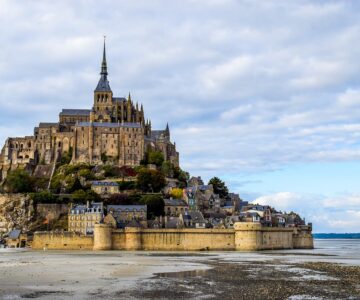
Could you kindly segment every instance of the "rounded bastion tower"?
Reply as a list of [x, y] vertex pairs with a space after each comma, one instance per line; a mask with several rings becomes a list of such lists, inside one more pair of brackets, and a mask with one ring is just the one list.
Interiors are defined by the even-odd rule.
[[93, 250], [111, 250], [112, 248], [112, 228], [110, 224], [95, 224], [94, 227], [94, 243]]

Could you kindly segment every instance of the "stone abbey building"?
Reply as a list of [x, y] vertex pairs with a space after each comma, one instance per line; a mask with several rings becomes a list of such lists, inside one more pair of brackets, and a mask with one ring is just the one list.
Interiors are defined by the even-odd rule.
[[105, 43], [104, 42], [103, 57], [101, 67], [100, 79], [94, 91], [93, 105], [92, 109], [63, 109], [59, 116], [59, 121], [54, 123], [40, 123], [34, 130], [34, 136], [8, 138], [0, 153], [0, 180], [5, 178], [8, 171], [20, 168], [25, 168], [33, 171], [37, 165], [53, 165], [65, 155], [71, 155], [71, 163], [77, 163], [102, 164], [106, 161], [119, 166], [137, 166], [144, 157], [146, 151], [151, 150], [161, 151], [165, 159], [177, 166], [179, 165], [179, 154], [176, 150], [176, 145], [170, 141], [170, 132], [168, 124], [164, 130], [152, 130], [151, 121], [145, 120], [143, 107], [133, 103], [130, 95], [126, 98], [114, 96], [109, 84], [107, 67]]

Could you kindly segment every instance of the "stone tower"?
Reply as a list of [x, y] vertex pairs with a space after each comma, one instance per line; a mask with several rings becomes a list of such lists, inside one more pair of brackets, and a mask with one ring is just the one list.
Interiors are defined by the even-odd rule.
[[107, 67], [106, 55], [106, 51], [105, 38], [104, 40], [103, 57], [101, 67], [100, 78], [96, 88], [94, 92], [94, 122], [111, 122], [112, 111], [113, 107], [112, 98], [113, 100], [113, 94], [111, 89], [107, 78], [108, 74]]

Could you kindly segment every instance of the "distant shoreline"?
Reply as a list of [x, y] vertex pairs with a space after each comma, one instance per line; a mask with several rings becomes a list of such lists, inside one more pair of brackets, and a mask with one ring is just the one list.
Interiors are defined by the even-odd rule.
[[360, 239], [360, 233], [322, 233], [314, 233], [313, 236], [316, 239]]

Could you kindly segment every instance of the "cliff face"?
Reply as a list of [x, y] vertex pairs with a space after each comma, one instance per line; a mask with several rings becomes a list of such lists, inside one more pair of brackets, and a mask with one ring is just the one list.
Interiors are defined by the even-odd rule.
[[0, 194], [0, 235], [8, 232], [13, 229], [20, 229], [24, 231], [30, 230], [33, 224], [34, 219], [35, 215], [35, 211], [33, 202], [27, 195], [21, 194]]
[[41, 203], [35, 204], [33, 200], [26, 194], [0, 194], [0, 237], [13, 229], [20, 229], [25, 232], [40, 230], [67, 230], [67, 222], [68, 204], [43, 204]]

